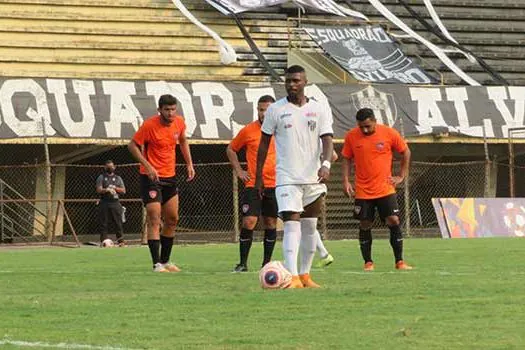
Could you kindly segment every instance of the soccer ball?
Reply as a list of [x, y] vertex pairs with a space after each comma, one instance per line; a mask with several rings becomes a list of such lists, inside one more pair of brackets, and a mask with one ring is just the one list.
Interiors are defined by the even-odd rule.
[[280, 261], [271, 261], [262, 268], [259, 273], [259, 278], [262, 289], [282, 289], [286, 288], [290, 285], [292, 278], [291, 274], [283, 265]]
[[114, 246], [114, 242], [110, 239], [106, 239], [102, 241], [101, 246], [101, 247], [106, 248], [110, 248]]

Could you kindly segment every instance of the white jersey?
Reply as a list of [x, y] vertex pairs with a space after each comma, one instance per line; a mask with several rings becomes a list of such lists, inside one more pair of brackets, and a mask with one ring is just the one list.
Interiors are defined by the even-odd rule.
[[331, 110], [323, 109], [323, 105], [312, 99], [301, 107], [288, 102], [287, 97], [272, 103], [266, 112], [261, 131], [266, 134], [275, 136], [276, 154], [276, 186], [296, 184], [310, 184], [317, 183], [318, 177], [317, 173], [321, 165], [320, 159], [322, 152], [322, 148], [319, 138], [324, 135], [333, 135]]

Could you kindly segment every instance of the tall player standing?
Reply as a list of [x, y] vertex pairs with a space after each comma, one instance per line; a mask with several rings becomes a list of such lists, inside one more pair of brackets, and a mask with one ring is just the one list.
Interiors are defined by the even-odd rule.
[[[140, 162], [140, 183], [142, 200], [146, 208], [148, 244], [153, 264], [153, 272], [176, 272], [180, 271], [176, 265], [171, 263], [170, 259], [175, 232], [179, 217], [179, 199], [175, 176], [176, 158], [176, 146], [178, 142], [187, 167], [187, 180], [191, 181], [195, 175], [190, 149], [185, 133], [186, 129], [184, 119], [177, 115], [177, 99], [171, 95], [163, 95], [159, 98], [158, 107], [158, 115], [151, 116], [144, 122], [134, 136], [128, 146], [130, 152], [136, 160]], [[162, 233], [160, 227], [163, 218]]]
[[[244, 182], [245, 188], [243, 192], [241, 205], [243, 216], [242, 227], [239, 239], [240, 261], [232, 272], [245, 272], [249, 270], [247, 265], [249, 252], [253, 242], [253, 233], [259, 217], [262, 214], [265, 231], [263, 241], [263, 266], [271, 260], [276, 240], [277, 204], [275, 197], [275, 144], [271, 142], [268, 153], [268, 159], [263, 169], [263, 178], [264, 192], [261, 199], [255, 187], [255, 176], [258, 147], [261, 136], [261, 128], [266, 110], [275, 100], [272, 96], [266, 95], [260, 98], [257, 105], [258, 119], [241, 129], [229, 145], [226, 152], [229, 160], [238, 177]], [[244, 148], [246, 152], [247, 170], [243, 169], [240, 164], [237, 153]]]
[[[333, 145], [332, 115], [330, 110], [326, 110], [320, 103], [306, 97], [304, 91], [307, 81], [305, 69], [296, 65], [288, 68], [285, 75], [285, 87], [288, 96], [271, 105], [267, 112], [261, 129], [262, 133], [257, 158], [256, 182], [255, 187], [261, 191], [263, 187], [262, 173], [272, 136], [275, 136], [276, 152], [276, 191], [279, 213], [284, 222], [283, 251], [285, 266], [293, 276], [290, 288], [319, 288], [318, 284], [311, 279], [310, 271], [316, 248], [316, 235], [317, 219], [321, 211], [322, 199], [328, 189], [324, 183], [329, 178]], [[298, 268], [299, 249], [301, 253], [301, 262]], [[322, 139], [322, 147], [318, 139]]]

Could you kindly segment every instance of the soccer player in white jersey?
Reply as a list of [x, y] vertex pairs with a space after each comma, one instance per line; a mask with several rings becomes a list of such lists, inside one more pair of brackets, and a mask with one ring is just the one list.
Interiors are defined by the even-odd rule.
[[[267, 111], [261, 130], [262, 134], [258, 150], [255, 188], [262, 192], [262, 172], [272, 135], [275, 136], [276, 154], [276, 195], [279, 213], [284, 222], [283, 251], [285, 266], [293, 276], [290, 288], [316, 288], [320, 286], [310, 278], [310, 271], [316, 248], [316, 232], [317, 220], [321, 210], [322, 198], [326, 193], [327, 189], [324, 183], [329, 178], [333, 145], [332, 113], [318, 102], [305, 96], [304, 91], [307, 80], [304, 68], [296, 65], [287, 68], [285, 76], [285, 86], [288, 96], [271, 105]], [[299, 249], [301, 253], [301, 260], [298, 267]], [[322, 147], [318, 139], [322, 140]]]

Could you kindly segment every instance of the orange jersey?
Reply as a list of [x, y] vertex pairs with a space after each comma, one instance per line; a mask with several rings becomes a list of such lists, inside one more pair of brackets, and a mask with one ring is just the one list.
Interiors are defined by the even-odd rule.
[[[257, 120], [247, 125], [242, 129], [239, 132], [235, 138], [231, 141], [230, 145], [233, 151], [238, 152], [243, 148], [246, 147], [247, 171], [251, 179], [245, 183], [246, 187], [255, 187], [255, 180], [257, 160], [257, 154], [261, 136], [261, 123]], [[272, 137], [269, 147], [267, 156], [263, 170], [263, 181], [264, 187], [271, 188], [276, 186], [276, 166], [275, 143]]]
[[358, 127], [347, 132], [342, 150], [342, 154], [345, 158], [354, 160], [355, 166], [355, 197], [359, 199], [371, 199], [380, 198], [395, 193], [395, 188], [388, 180], [392, 173], [393, 150], [399, 153], [404, 152], [407, 148], [406, 142], [396, 130], [387, 126], [376, 124], [375, 133], [369, 136], [365, 136]]
[[[184, 133], [186, 128], [184, 120], [180, 116], [176, 116], [172, 123], [169, 125], [162, 124], [159, 114], [148, 118], [140, 127], [133, 137], [133, 141], [138, 145], [143, 147], [143, 155], [146, 159], [156, 170], [159, 177], [166, 178], [175, 176], [176, 152], [176, 147], [179, 137]], [[141, 164], [140, 169], [140, 174], [147, 174], [145, 169]]]

